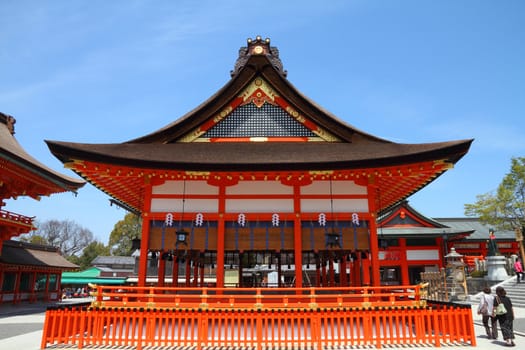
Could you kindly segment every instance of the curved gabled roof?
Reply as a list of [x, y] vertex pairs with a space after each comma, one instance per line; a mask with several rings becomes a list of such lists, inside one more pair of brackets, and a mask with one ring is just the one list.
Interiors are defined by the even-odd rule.
[[164, 179], [185, 177], [185, 172], [200, 172], [203, 179], [209, 179], [208, 172], [222, 172], [230, 176], [251, 172], [254, 177], [268, 171], [292, 172], [339, 171], [339, 176], [378, 177], [377, 185], [382, 193], [382, 203], [377, 207], [387, 208], [422, 188], [447, 170], [467, 153], [473, 139], [419, 144], [400, 144], [368, 134], [342, 121], [319, 106], [301, 93], [287, 80], [276, 48], [270, 46], [269, 41], [258, 37], [241, 50], [230, 81], [206, 101], [182, 117], [154, 132], [122, 143], [108, 144], [93, 144], [46, 141], [52, 153], [75, 172], [122, 204], [140, 211], [144, 203], [144, 177]]
[[[171, 143], [178, 142], [186, 135], [210, 119], [218, 115], [234, 100], [257, 78], [263, 79], [275, 90], [276, 94], [285, 98], [289, 104], [293, 106], [296, 111], [305, 118], [336, 136], [340, 142], [379, 142], [389, 144], [393, 142], [368, 134], [342, 121], [321, 107], [304, 95], [289, 82], [279, 69], [275, 67], [272, 55], [261, 54], [257, 55], [249, 55], [240, 71], [225, 85], [212, 96], [197, 107], [172, 123], [150, 134], [127, 141], [127, 143]], [[249, 47], [257, 47], [256, 43]]]
[[[16, 122], [13, 117], [0, 112], [0, 161], [5, 162], [4, 169], [9, 165], [10, 173], [2, 172], [0, 179], [3, 184], [3, 198], [15, 198], [19, 195], [39, 196], [68, 191], [75, 192], [86, 183], [81, 180], [75, 179], [57, 172], [38, 161], [27, 153], [14, 137], [14, 125]], [[9, 186], [10, 183], [17, 182], [12, 178], [17, 176], [22, 177], [22, 172], [28, 173], [34, 180], [30, 185], [20, 191], [16, 186]]]

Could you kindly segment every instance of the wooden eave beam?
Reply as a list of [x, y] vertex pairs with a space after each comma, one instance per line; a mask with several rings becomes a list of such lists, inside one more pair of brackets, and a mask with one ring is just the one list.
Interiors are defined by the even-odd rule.
[[7, 162], [3, 162], [0, 166], [2, 170], [2, 174], [0, 175], [0, 179], [10, 196], [5, 198], [16, 198], [20, 196], [28, 196], [37, 200], [39, 200], [41, 196], [48, 196], [55, 193], [65, 192], [65, 189], [51, 182], [47, 181], [38, 175], [18, 166], [15, 164]]
[[202, 172], [175, 170], [131, 168], [131, 167], [85, 161], [76, 161], [68, 164], [69, 167], [95, 186], [110, 196], [139, 211], [143, 209], [146, 183], [161, 184], [166, 181], [171, 180], [181, 181], [185, 180], [206, 181], [213, 185], [234, 185], [240, 181], [280, 181], [284, 184], [291, 185], [296, 184], [305, 185], [314, 181], [338, 180], [353, 181], [361, 185], [367, 185], [373, 179], [379, 192], [376, 201], [376, 207], [384, 209], [407, 197], [426, 185], [442, 173], [451, 167], [449, 163], [442, 161], [433, 161], [381, 168], [315, 171], [227, 172]]

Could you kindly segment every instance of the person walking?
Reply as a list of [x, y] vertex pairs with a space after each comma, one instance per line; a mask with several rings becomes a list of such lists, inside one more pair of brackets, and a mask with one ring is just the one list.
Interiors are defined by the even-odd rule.
[[497, 319], [500, 325], [501, 330], [503, 337], [506, 346], [515, 346], [514, 340], [515, 336], [513, 330], [514, 313], [512, 303], [510, 298], [506, 296], [506, 292], [504, 288], [499, 285], [496, 289], [496, 296], [494, 299], [494, 311]]
[[485, 287], [478, 306], [478, 314], [482, 315], [482, 321], [485, 328], [488, 339], [497, 339], [498, 335], [497, 322], [497, 317], [493, 314], [494, 308], [494, 297], [491, 293], [491, 287]]
[[516, 279], [517, 283], [520, 283], [520, 279], [523, 283], [524, 276], [525, 274], [523, 270], [523, 266], [521, 262], [521, 259], [518, 257], [515, 262], [514, 265], [514, 270], [516, 274]]

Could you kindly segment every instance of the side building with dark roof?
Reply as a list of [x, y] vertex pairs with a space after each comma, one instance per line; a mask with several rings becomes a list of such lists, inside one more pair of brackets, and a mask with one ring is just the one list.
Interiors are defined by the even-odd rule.
[[45, 301], [55, 301], [60, 299], [61, 295], [61, 278], [62, 272], [76, 270], [78, 266], [68, 261], [62, 256], [57, 248], [48, 246], [27, 243], [19, 241], [10, 240], [3, 243], [0, 258], [0, 282], [2, 287], [0, 293], [0, 303], [11, 303]]
[[0, 302], [14, 302], [42, 300], [55, 300], [59, 298], [61, 271], [76, 269], [78, 267], [66, 261], [55, 247], [42, 246], [12, 241], [11, 239], [35, 229], [33, 222], [34, 216], [6, 211], [6, 200], [22, 197], [29, 197], [37, 200], [44, 196], [70, 191], [75, 192], [84, 185], [83, 181], [63, 175], [46, 166], [28, 154], [14, 137], [16, 120], [11, 116], [0, 112], [0, 287]]
[[[460, 241], [449, 242], [450, 246], [455, 248], [457, 252], [463, 255], [470, 256], [480, 255], [485, 257], [488, 252], [489, 231], [494, 229], [494, 227], [482, 223], [479, 218], [473, 217], [463, 217], [459, 218], [435, 218], [433, 219], [449, 227], [459, 230], [467, 230], [473, 232], [469, 235]], [[499, 253], [506, 256], [519, 255], [519, 243], [516, 238], [516, 233], [512, 230], [494, 230]]]

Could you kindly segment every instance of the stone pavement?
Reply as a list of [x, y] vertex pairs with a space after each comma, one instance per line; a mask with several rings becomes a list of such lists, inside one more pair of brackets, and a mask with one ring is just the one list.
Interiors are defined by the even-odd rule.
[[[8, 305], [0, 305], [0, 349], [33, 350], [40, 349], [41, 339], [46, 307], [56, 304], [36, 303], [34, 304]], [[415, 345], [399, 346], [392, 346], [385, 344], [383, 348], [390, 349], [424, 349], [428, 350], [437, 349], [452, 348], [456, 350], [493, 350], [499, 347], [506, 348], [500, 334], [500, 339], [496, 340], [487, 339], [481, 323], [481, 316], [476, 314], [477, 302], [473, 299], [472, 306], [474, 323], [475, 327], [477, 346], [461, 346], [443, 345], [439, 348], [423, 344], [419, 346]], [[515, 341], [517, 350], [525, 349], [525, 308], [514, 307], [515, 317], [514, 327], [516, 337]], [[364, 347], [338, 347], [338, 349], [364, 349]], [[85, 302], [85, 299], [73, 299], [65, 302]], [[60, 346], [60, 349], [69, 349], [69, 347], [64, 347]]]

